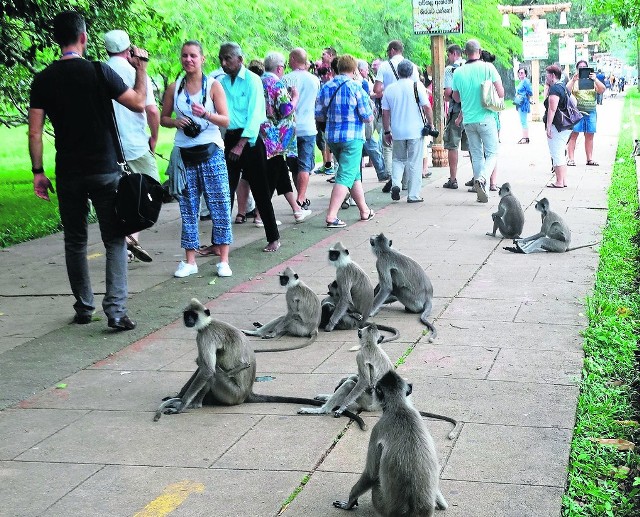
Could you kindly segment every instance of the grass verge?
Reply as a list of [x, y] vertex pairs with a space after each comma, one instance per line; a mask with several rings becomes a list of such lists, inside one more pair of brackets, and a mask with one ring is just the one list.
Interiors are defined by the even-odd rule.
[[[634, 157], [630, 157], [633, 146], [632, 135], [638, 135], [637, 113], [640, 109], [640, 94], [630, 91], [626, 97], [623, 123], [608, 198], [608, 217], [600, 250], [600, 258], [593, 295], [587, 299], [588, 327], [584, 333], [584, 347], [585, 359], [570, 458], [567, 488], [563, 498], [562, 515], [566, 517], [591, 516], [629, 517], [640, 515], [639, 497], [640, 479], [638, 472], [640, 460], [632, 442], [638, 435], [635, 385], [638, 377], [636, 359], [640, 309], [640, 297], [638, 293], [638, 239], [640, 227], [638, 220], [638, 182]], [[603, 443], [604, 439], [616, 440]]]

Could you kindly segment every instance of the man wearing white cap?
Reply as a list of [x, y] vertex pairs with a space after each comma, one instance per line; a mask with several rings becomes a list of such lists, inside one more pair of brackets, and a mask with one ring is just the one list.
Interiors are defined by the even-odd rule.
[[[114, 109], [125, 158], [129, 166], [133, 172], [145, 174], [160, 182], [158, 170], [154, 154], [159, 128], [160, 116], [153, 93], [151, 79], [147, 77], [147, 94], [145, 110], [142, 114], [131, 111], [117, 102], [113, 101]], [[104, 35], [105, 48], [109, 56], [107, 63], [122, 79], [127, 86], [132, 87], [135, 82], [135, 68], [126, 60], [132, 46], [128, 35], [124, 30], [111, 30]], [[139, 234], [135, 233], [127, 237], [127, 247], [130, 253], [137, 258], [145, 262], [151, 262], [152, 258], [138, 243]], [[146, 131], [147, 125], [150, 130], [150, 137]]]

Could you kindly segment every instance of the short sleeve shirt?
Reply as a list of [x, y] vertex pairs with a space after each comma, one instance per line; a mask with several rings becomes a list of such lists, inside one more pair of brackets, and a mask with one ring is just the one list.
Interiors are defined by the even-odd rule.
[[73, 176], [110, 173], [118, 170], [116, 153], [110, 130], [111, 111], [102, 92], [106, 91], [106, 95], [111, 99], [115, 99], [129, 89], [115, 71], [104, 63], [100, 63], [107, 83], [102, 85], [92, 62], [79, 58], [55, 61], [34, 77], [31, 88], [30, 107], [34, 109], [42, 109], [53, 125], [55, 136], [56, 158], [56, 176]]
[[457, 69], [453, 76], [452, 91], [459, 91], [462, 107], [462, 111], [465, 124], [478, 123], [484, 121], [489, 115], [493, 116], [493, 112], [482, 106], [481, 99], [481, 85], [485, 80], [490, 79], [493, 83], [501, 79], [494, 65], [481, 61], [475, 61], [470, 63], [469, 62]]

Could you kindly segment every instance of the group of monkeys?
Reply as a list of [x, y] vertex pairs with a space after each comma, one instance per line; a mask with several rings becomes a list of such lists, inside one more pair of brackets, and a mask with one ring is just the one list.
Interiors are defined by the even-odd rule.
[[[395, 366], [380, 345], [384, 340], [379, 329], [395, 332], [392, 339], [398, 336], [397, 330], [367, 321], [386, 304], [399, 300], [408, 312], [420, 314], [420, 319], [428, 327], [432, 340], [436, 335], [435, 327], [427, 319], [432, 309], [433, 289], [428, 276], [416, 261], [392, 248], [392, 242], [381, 233], [370, 238], [380, 282], [375, 288], [362, 268], [351, 259], [348, 249], [340, 241], [329, 249], [329, 260], [336, 268], [336, 278], [329, 286], [329, 296], [322, 301], [289, 266], [279, 276], [280, 284], [286, 288], [287, 313], [264, 325], [254, 322], [255, 330], [240, 330], [227, 323], [213, 319], [209, 309], [193, 298], [183, 313], [184, 324], [197, 330], [197, 369], [176, 397], [166, 397], [153, 418], [157, 421], [163, 414], [178, 414], [189, 408], [198, 408], [205, 404], [236, 405], [248, 402], [279, 402], [304, 404], [298, 414], [324, 414], [333, 412], [335, 418], [344, 415], [356, 421], [362, 430], [366, 427], [358, 411], [382, 411], [382, 415], [372, 430], [364, 472], [352, 489], [347, 501], [334, 501], [335, 507], [349, 510], [358, 505], [358, 497], [371, 489], [374, 509], [383, 516], [432, 516], [436, 508], [445, 509], [447, 504], [439, 488], [439, 466], [434, 443], [423, 421], [423, 416], [450, 421], [454, 426], [448, 437], [453, 440], [459, 429], [459, 423], [454, 418], [416, 410], [410, 400], [412, 387], [395, 372]], [[312, 399], [262, 395], [253, 393], [256, 369], [256, 352], [244, 335], [272, 338], [287, 335], [311, 338], [294, 348], [257, 350], [263, 352], [291, 350], [309, 345], [317, 338], [319, 327], [329, 332], [335, 329], [358, 329], [357, 373], [341, 379], [333, 394], [321, 394]]]
[[524, 224], [524, 212], [519, 201], [512, 192], [510, 184], [506, 182], [499, 189], [500, 200], [497, 211], [491, 215], [494, 223], [492, 232], [487, 232], [487, 235], [495, 237], [498, 230], [503, 238], [513, 239], [513, 247], [503, 247], [507, 251], [526, 254], [538, 252], [565, 252], [597, 244], [592, 243], [570, 248], [571, 232], [565, 221], [555, 212], [551, 211], [548, 199], [544, 198], [536, 202], [535, 207], [541, 214], [542, 223], [540, 232], [525, 238], [520, 237]]
[[[362, 430], [366, 428], [359, 411], [382, 411], [382, 415], [372, 430], [363, 474], [352, 488], [347, 501], [334, 501], [334, 507], [348, 510], [358, 505], [358, 498], [371, 489], [373, 506], [381, 516], [433, 516], [436, 509], [447, 509], [447, 504], [439, 488], [439, 465], [433, 440], [424, 423], [423, 416], [445, 420], [455, 425], [448, 438], [453, 440], [460, 425], [454, 418], [416, 410], [409, 397], [413, 388], [396, 373], [394, 365], [379, 344], [385, 341], [379, 330], [392, 332], [391, 341], [399, 336], [397, 329], [369, 322], [380, 310], [383, 305], [399, 301], [407, 312], [420, 314], [420, 319], [430, 331], [430, 342], [438, 335], [434, 326], [428, 319], [432, 309], [433, 287], [426, 273], [416, 261], [392, 248], [392, 241], [382, 233], [369, 239], [375, 257], [379, 281], [375, 289], [364, 270], [352, 260], [348, 249], [339, 241], [329, 249], [328, 260], [336, 269], [336, 278], [328, 287], [328, 296], [321, 301], [289, 266], [279, 275], [280, 285], [286, 288], [286, 313], [264, 325], [254, 322], [255, 330], [240, 330], [229, 324], [212, 318], [209, 309], [193, 298], [183, 313], [184, 324], [197, 330], [197, 369], [175, 397], [166, 397], [154, 415], [156, 422], [163, 414], [178, 414], [189, 408], [201, 408], [203, 404], [236, 405], [248, 402], [277, 402], [305, 404], [297, 413], [344, 415], [356, 421]], [[356, 358], [358, 372], [340, 380], [333, 394], [321, 394], [312, 399], [262, 395], [253, 393], [256, 369], [256, 352], [284, 352], [308, 346], [317, 339], [319, 327], [325, 331], [357, 329], [359, 341]], [[524, 224], [524, 211], [506, 182], [499, 189], [500, 200], [497, 211], [492, 214], [494, 238], [498, 230], [503, 237], [513, 239], [514, 247], [505, 247], [508, 251], [522, 253], [570, 251], [571, 232], [560, 216], [549, 209], [549, 201], [545, 198], [536, 202], [535, 208], [542, 214], [541, 232], [526, 238], [520, 237]], [[309, 338], [305, 343], [294, 347], [253, 350], [245, 336], [276, 338], [285, 335]]]

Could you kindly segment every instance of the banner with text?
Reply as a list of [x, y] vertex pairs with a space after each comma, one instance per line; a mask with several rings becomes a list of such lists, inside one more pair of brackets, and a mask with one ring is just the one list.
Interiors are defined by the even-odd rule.
[[412, 0], [413, 4], [413, 21], [415, 34], [429, 34], [433, 35], [442, 34], [458, 34], [463, 32], [462, 0]]
[[575, 37], [559, 37], [559, 63], [563, 65], [571, 65], [576, 62], [575, 55], [576, 50]]
[[526, 19], [522, 21], [523, 39], [523, 56], [524, 60], [539, 60], [548, 58], [548, 42], [547, 23], [546, 19], [540, 19], [534, 20]]

